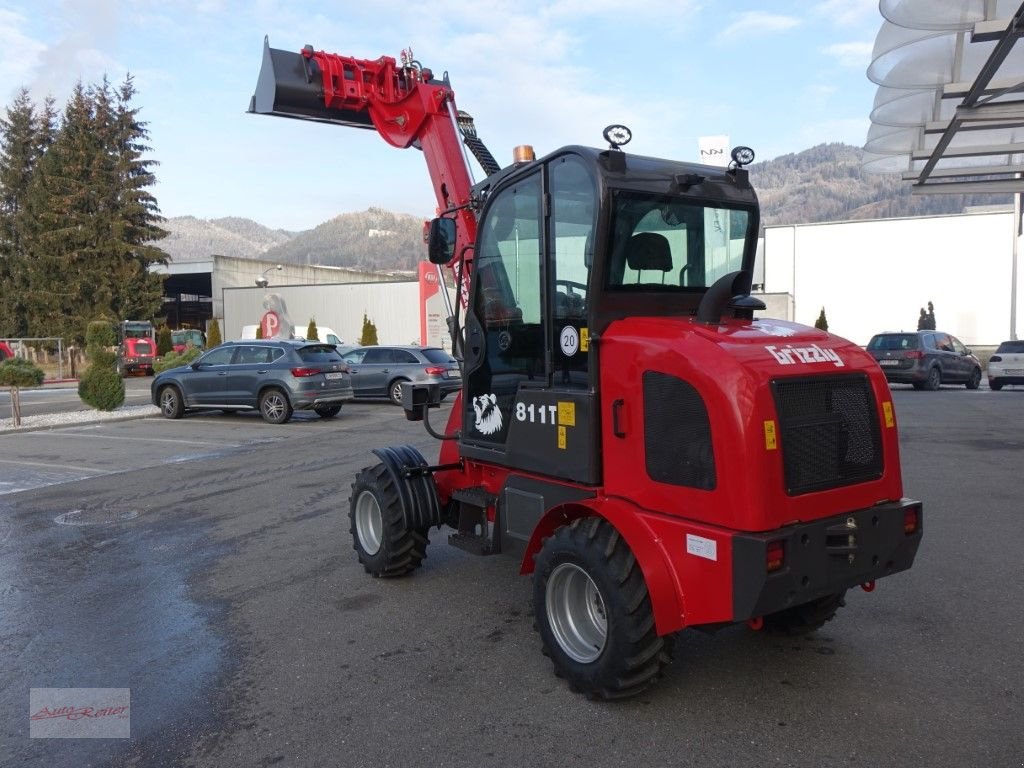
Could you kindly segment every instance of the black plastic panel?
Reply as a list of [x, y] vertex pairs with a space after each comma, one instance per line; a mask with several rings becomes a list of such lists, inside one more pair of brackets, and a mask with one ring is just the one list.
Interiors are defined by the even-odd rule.
[[653, 480], [674, 485], [710, 490], [716, 487], [715, 463], [707, 408], [701, 396], [693, 386], [679, 378], [659, 372], [648, 371], [643, 374], [645, 456], [647, 473]]
[[877, 406], [867, 376], [863, 374], [845, 375], [776, 380], [772, 383], [778, 415], [787, 494], [796, 495], [863, 482], [879, 478], [884, 469]]

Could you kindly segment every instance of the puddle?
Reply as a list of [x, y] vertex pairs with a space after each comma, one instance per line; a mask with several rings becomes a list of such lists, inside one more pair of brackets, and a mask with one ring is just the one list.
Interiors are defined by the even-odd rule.
[[57, 524], [79, 526], [109, 524], [123, 522], [137, 518], [140, 512], [134, 510], [118, 510], [100, 508], [96, 509], [78, 509], [60, 514], [54, 520]]

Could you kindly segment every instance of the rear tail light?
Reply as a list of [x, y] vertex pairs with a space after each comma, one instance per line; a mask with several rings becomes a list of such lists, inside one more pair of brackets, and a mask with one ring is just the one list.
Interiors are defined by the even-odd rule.
[[911, 535], [917, 532], [920, 526], [920, 507], [908, 507], [904, 512], [904, 531], [906, 535]]
[[448, 369], [444, 367], [437, 366], [425, 367], [425, 373], [429, 375], [444, 375]]
[[766, 551], [766, 569], [769, 573], [779, 570], [783, 567], [785, 559], [785, 553], [784, 546], [782, 541], [772, 541], [767, 544]]
[[318, 374], [321, 372], [319, 368], [299, 367], [297, 368], [292, 368], [291, 371], [292, 375], [299, 378], [313, 376]]
[[1002, 357], [998, 355], [994, 355], [990, 357], [990, 362], [1002, 362]]
[[911, 350], [906, 353], [905, 357], [908, 359], [923, 359], [924, 355], [923, 351], [919, 350]]

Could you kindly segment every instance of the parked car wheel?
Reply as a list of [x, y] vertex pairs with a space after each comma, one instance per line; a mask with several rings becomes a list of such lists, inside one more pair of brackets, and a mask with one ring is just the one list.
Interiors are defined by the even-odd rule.
[[264, 420], [272, 424], [283, 424], [291, 418], [293, 411], [292, 407], [285, 393], [279, 389], [273, 388], [267, 390], [261, 395], [259, 403], [260, 412]]
[[173, 419], [177, 419], [181, 418], [184, 412], [184, 405], [182, 396], [178, 389], [171, 385], [164, 387], [160, 390], [158, 400], [161, 413], [165, 418]]
[[938, 366], [934, 366], [929, 371], [924, 387], [929, 391], [935, 391], [939, 389], [941, 385], [941, 372]]
[[990, 389], [994, 391], [998, 391], [1002, 389], [1003, 385], [1001, 382], [995, 381], [990, 381], [989, 385]]
[[327, 406], [319, 406], [314, 409], [317, 415], [322, 418], [327, 419], [333, 418], [339, 414], [342, 408], [342, 405], [331, 405]]
[[980, 368], [973, 369], [973, 371], [970, 378], [965, 385], [967, 389], [975, 390], [979, 388], [982, 376]]
[[389, 398], [393, 404], [401, 406], [402, 402], [402, 394], [401, 383], [407, 379], [395, 379], [389, 386]]
[[623, 698], [640, 693], [658, 678], [664, 666], [671, 662], [672, 638], [658, 636], [655, 630], [652, 607], [646, 583], [637, 561], [622, 538], [607, 521], [594, 517], [578, 519], [560, 529], [546, 541], [536, 560], [533, 588], [534, 612], [544, 651], [552, 660], [556, 675], [566, 678], [574, 689], [593, 699]]

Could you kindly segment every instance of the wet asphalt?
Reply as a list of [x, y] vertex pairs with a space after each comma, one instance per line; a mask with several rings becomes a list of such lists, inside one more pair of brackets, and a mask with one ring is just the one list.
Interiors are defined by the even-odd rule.
[[[476, 558], [445, 545], [445, 531], [433, 531], [425, 566], [409, 578], [385, 582], [367, 577], [354, 559], [346, 518], [349, 483], [376, 446], [411, 442], [433, 459], [437, 443], [388, 404], [350, 403], [333, 422], [301, 415], [285, 426], [268, 426], [251, 414], [190, 416], [174, 422], [158, 418], [0, 436], [0, 512], [0, 765], [56, 766], [745, 766], [1020, 766], [1024, 760], [1023, 562], [1020, 512], [1024, 491], [1024, 389], [970, 392], [958, 387], [927, 394], [896, 388], [894, 398], [900, 425], [906, 492], [925, 501], [925, 541], [913, 570], [880, 582], [875, 593], [850, 592], [847, 607], [821, 631], [803, 640], [781, 639], [734, 626], [712, 635], [686, 631], [676, 641], [676, 659], [659, 685], [628, 703], [598, 704], [577, 696], [552, 674], [531, 625], [530, 585], [510, 558]], [[30, 687], [131, 688], [131, 740], [29, 739], [29, 697]]]

